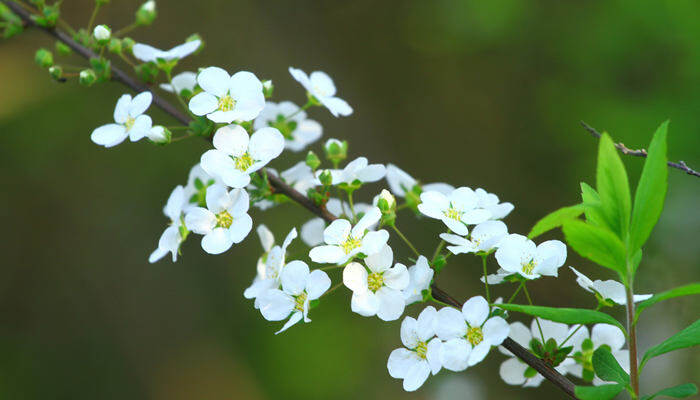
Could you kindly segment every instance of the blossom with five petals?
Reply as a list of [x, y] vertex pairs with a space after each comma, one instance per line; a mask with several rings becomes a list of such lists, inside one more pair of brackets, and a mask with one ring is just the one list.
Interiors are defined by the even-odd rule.
[[91, 135], [91, 140], [95, 143], [109, 148], [122, 143], [128, 136], [133, 143], [149, 135], [152, 125], [152, 119], [147, 115], [142, 114], [150, 107], [152, 100], [152, 94], [149, 92], [143, 92], [133, 98], [130, 94], [125, 94], [120, 97], [116, 105], [114, 112], [114, 117], [115, 123], [101, 126], [95, 129]]
[[353, 113], [353, 108], [344, 100], [335, 96], [336, 92], [336, 88], [331, 78], [325, 73], [321, 71], [315, 71], [308, 75], [302, 70], [291, 67], [289, 67], [289, 71], [293, 78], [299, 82], [307, 91], [307, 92], [327, 108], [335, 117], [339, 116], [347, 116]]
[[189, 108], [195, 115], [204, 116], [216, 123], [230, 123], [234, 121], [249, 121], [255, 119], [265, 106], [265, 102], [262, 83], [252, 72], [240, 71], [231, 76], [223, 69], [216, 67], [209, 67], [202, 70], [197, 77], [197, 82], [203, 91], [194, 96], [189, 103]]
[[441, 220], [449, 229], [459, 235], [466, 236], [468, 233], [467, 225], [472, 225], [479, 224], [487, 220], [491, 217], [491, 213], [484, 209], [477, 207], [478, 201], [477, 196], [473, 190], [467, 187], [461, 187], [452, 191], [448, 196], [436, 191], [425, 191], [420, 196], [422, 203], [418, 205], [418, 210], [428, 217]]

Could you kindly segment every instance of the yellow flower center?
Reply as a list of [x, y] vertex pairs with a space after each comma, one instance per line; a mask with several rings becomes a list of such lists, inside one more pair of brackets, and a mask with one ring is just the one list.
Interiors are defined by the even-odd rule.
[[243, 172], [245, 172], [247, 169], [251, 167], [254, 162], [253, 158], [252, 158], [248, 152], [245, 153], [239, 157], [234, 157], [235, 167], [237, 169]]
[[527, 264], [523, 264], [522, 268], [522, 272], [529, 275], [532, 274], [534, 269], [536, 265], [535, 261], [534, 260], [530, 260]]
[[221, 111], [231, 111], [234, 109], [236, 102], [231, 96], [227, 94], [219, 99], [218, 108]]
[[418, 356], [424, 359], [426, 358], [427, 350], [427, 343], [423, 342], [419, 342], [417, 346], [416, 345], [415, 350]]
[[224, 211], [216, 215], [217, 225], [218, 226], [225, 228], [229, 228], [232, 224], [233, 220], [233, 218], [228, 211]]
[[303, 312], [304, 310], [305, 303], [307, 299], [307, 295], [306, 292], [302, 292], [299, 296], [296, 296], [295, 301], [295, 305], [294, 309], [297, 311]]
[[468, 329], [466, 337], [469, 342], [470, 342], [472, 346], [476, 346], [477, 345], [483, 341], [483, 332], [481, 328], [479, 327], [472, 327]]
[[443, 212], [445, 216], [451, 219], [458, 221], [460, 221], [462, 216], [463, 212], [453, 208], [451, 205], [450, 208]]
[[135, 119], [129, 116], [126, 121], [125, 124], [126, 130], [128, 131], [133, 127], [135, 123]]
[[384, 282], [383, 276], [381, 273], [374, 272], [370, 274], [369, 273], [367, 280], [368, 284], [368, 288], [373, 292], [377, 292], [376, 291], [383, 286]]
[[348, 254], [353, 250], [361, 246], [361, 239], [357, 239], [352, 237], [349, 237], [346, 241], [341, 244], [341, 247], [345, 253], [346, 254]]

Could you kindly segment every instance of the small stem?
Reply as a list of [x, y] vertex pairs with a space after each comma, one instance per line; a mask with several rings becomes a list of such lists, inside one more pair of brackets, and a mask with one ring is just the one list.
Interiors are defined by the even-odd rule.
[[169, 83], [173, 87], [175, 96], [178, 100], [178, 101], [185, 111], [192, 116], [191, 112], [189, 108], [180, 95], [175, 89], [175, 87], [173, 84], [171, 72], [166, 70], [165, 73]]
[[397, 212], [401, 210], [405, 209], [409, 207], [409, 205], [408, 203], [404, 203], [402, 204], [397, 206], [396, 210]]
[[87, 26], [87, 30], [88, 34], [91, 34], [93, 24], [94, 24], [97, 15], [100, 8], [100, 3], [96, 2], [91, 15]]
[[521, 289], [523, 288], [524, 282], [521, 282], [517, 289], [515, 291], [511, 296], [507, 302], [506, 304], [510, 304], [514, 299]]
[[357, 222], [357, 216], [355, 210], [354, 211], [353, 193], [352, 191], [348, 191], [347, 193], [348, 197], [348, 201], [350, 209], [352, 214], [353, 220], [353, 222]]
[[487, 281], [487, 256], [482, 254], [482, 258], [483, 272], [485, 289], [486, 297], [488, 303], [491, 304], [490, 296], [489, 285]]
[[136, 66], [136, 64], [125, 55], [126, 54], [121, 53], [119, 54], [122, 59], [123, 60], [132, 67], [135, 68]]
[[[540, 324], [539, 319], [538, 317], [535, 317], [535, 319], [540, 335], [542, 339], [542, 344], [544, 345], [546, 341], [543, 334], [543, 331]], [[529, 305], [533, 305], [533, 303], [530, 296], [524, 281], [523, 282], [523, 290], [525, 294], [528, 301]]]
[[125, 34], [130, 32], [139, 26], [138, 24], [134, 22], [134, 23], [131, 24], [126, 26], [126, 27], [120, 29], [113, 34], [113, 36], [118, 37]]
[[431, 264], [432, 263], [434, 263], [437, 259], [438, 256], [444, 247], [446, 243], [445, 240], [441, 240], [436, 249], [433, 255]]
[[324, 271], [337, 269], [342, 268], [346, 266], [345, 264], [341, 265], [336, 265], [319, 268], [317, 269]]
[[311, 107], [314, 104], [310, 101], [307, 102], [307, 103], [296, 111], [289, 115], [285, 117], [284, 118], [285, 121], [287, 121], [295, 116]]
[[630, 375], [631, 385], [636, 399], [639, 398], [639, 376], [637, 360], [637, 347], [636, 326], [634, 325], [635, 305], [634, 306], [633, 284], [632, 279], [629, 279], [628, 285], [626, 286], [627, 314], [627, 327], [629, 338], [629, 349]]
[[343, 282], [340, 282], [332, 287], [318, 298], [323, 297], [333, 292], [339, 288], [339, 287], [343, 286]]
[[[579, 325], [572, 333], [565, 338], [563, 342], [559, 344], [559, 347], [561, 347], [579, 331], [581, 327], [585, 326], [583, 325]], [[596, 308], [596, 311], [598, 311], [601, 307], [600, 303]]]
[[406, 236], [397, 228], [395, 224], [394, 224], [392, 225], [391, 225], [393, 229], [397, 234], [408, 246], [413, 252], [417, 257], [420, 257], [420, 254], [414, 246]]

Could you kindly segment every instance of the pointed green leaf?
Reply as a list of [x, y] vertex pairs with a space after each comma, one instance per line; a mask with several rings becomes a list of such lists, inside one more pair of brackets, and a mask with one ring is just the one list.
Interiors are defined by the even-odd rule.
[[575, 219], [584, 212], [584, 208], [582, 204], [577, 204], [577, 205], [565, 207], [559, 209], [549, 214], [538, 221], [534, 226], [528, 235], [528, 238], [532, 239], [544, 233], [561, 226], [567, 220]]
[[700, 344], [700, 318], [686, 328], [665, 341], [649, 349], [644, 355], [640, 364], [640, 371], [648, 360], [654, 357], [679, 349], [695, 346]]
[[665, 396], [675, 398], [684, 398], [698, 393], [697, 385], [689, 383], [664, 389], [652, 395], [648, 396], [643, 396], [641, 400], [651, 400], [658, 396]]
[[613, 228], [612, 230], [622, 239], [626, 237], [628, 231], [631, 212], [631, 198], [628, 179], [626, 171], [612, 140], [608, 134], [604, 133], [600, 140], [596, 178], [596, 184], [597, 188], [606, 218]]
[[521, 312], [530, 315], [543, 318], [552, 321], [570, 324], [587, 324], [604, 323], [617, 326], [625, 333], [624, 327], [619, 322], [609, 315], [595, 310], [570, 308], [559, 308], [538, 306], [534, 306], [511, 304], [499, 304], [498, 307], [509, 311]]
[[575, 395], [581, 400], [608, 400], [612, 399], [624, 389], [624, 386], [620, 384], [606, 384], [608, 385], [592, 386], [575, 386]]
[[582, 221], [570, 220], [563, 223], [563, 230], [568, 244], [578, 253], [582, 256], [591, 260], [598, 264], [614, 270], [624, 277], [626, 273], [625, 247], [621, 240], [613, 233], [605, 228], [595, 226]]
[[667, 136], [668, 120], [657, 129], [648, 150], [648, 155], [644, 165], [641, 177], [636, 190], [630, 230], [630, 243], [631, 249], [641, 248], [648, 238], [662, 211], [667, 190], [668, 169], [667, 164]]
[[603, 214], [602, 205], [599, 195], [594, 188], [583, 182], [581, 182], [581, 194], [586, 220], [593, 225], [601, 227], [607, 227], [608, 229], [612, 229], [610, 225], [607, 223]]
[[700, 294], [700, 283], [693, 283], [691, 284], [679, 287], [657, 294], [646, 300], [641, 302], [636, 305], [636, 314], [633, 322], [636, 323], [642, 311], [647, 308], [655, 304], [664, 300], [683, 296]]
[[592, 360], [595, 373], [604, 381], [610, 381], [626, 385], [630, 383], [630, 377], [619, 364], [608, 348], [604, 347], [599, 347], [593, 354]]

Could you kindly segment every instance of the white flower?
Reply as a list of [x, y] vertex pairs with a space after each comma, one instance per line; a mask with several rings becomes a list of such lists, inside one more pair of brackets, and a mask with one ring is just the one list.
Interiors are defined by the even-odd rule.
[[156, 7], [155, 1], [153, 0], [149, 0], [142, 5], [141, 8], [142, 9], [149, 12], [154, 12]]
[[434, 271], [430, 266], [426, 257], [420, 255], [416, 263], [416, 264], [408, 268], [409, 277], [410, 277], [408, 286], [402, 291], [406, 305], [408, 305], [423, 300], [423, 294], [421, 293], [429, 288], [434, 275]]
[[[596, 293], [604, 299], [610, 300], [620, 305], [626, 305], [627, 303], [625, 288], [623, 284], [614, 280], [608, 280], [604, 281], [598, 280], [593, 281], [572, 267], [569, 267], [577, 276], [576, 282], [584, 289], [589, 292]], [[652, 294], [646, 294], [642, 295], [634, 295], [633, 299], [635, 303], [641, 301], [645, 300], [653, 296]]]
[[365, 259], [366, 269], [361, 263], [353, 262], [345, 267], [343, 273], [343, 284], [353, 292], [351, 303], [352, 311], [366, 317], [377, 315], [381, 319], [385, 321], [392, 321], [397, 319], [402, 315], [405, 308], [405, 301], [401, 291], [408, 286], [410, 278], [406, 266], [397, 262], [392, 268], [393, 258], [393, 253], [390, 246], [386, 245], [377, 253], [369, 256]]
[[[396, 196], [401, 197], [405, 197], [407, 192], [412, 191], [415, 186], [419, 184], [417, 180], [407, 173], [395, 165], [391, 164], [386, 164], [386, 180], [392, 193]], [[422, 191], [436, 191], [448, 196], [454, 189], [454, 187], [445, 183], [428, 183], [430, 184], [421, 185]]]
[[172, 84], [168, 83], [163, 83], [159, 86], [164, 90], [168, 92], [173, 92], [178, 94], [185, 90], [193, 92], [197, 83], [197, 74], [193, 72], [186, 71], [178, 74], [172, 78]]
[[228, 125], [218, 129], [213, 138], [213, 144], [215, 148], [204, 153], [201, 158], [201, 165], [208, 174], [221, 179], [226, 185], [236, 188], [242, 188], [250, 184], [250, 174], [262, 168], [272, 160], [280, 155], [284, 147], [284, 140], [281, 134], [275, 128], [262, 128], [249, 137], [245, 129], [238, 125]]
[[134, 44], [133, 49], [133, 53], [134, 57], [143, 62], [155, 62], [159, 60], [169, 61], [174, 60], [179, 60], [195, 52], [201, 45], [201, 40], [192, 40], [179, 45], [167, 50], [161, 50], [145, 44], [139, 43]]
[[255, 129], [260, 129], [264, 127], [273, 127], [279, 130], [285, 138], [285, 148], [290, 151], [297, 152], [304, 150], [307, 146], [316, 141], [322, 136], [322, 126], [317, 122], [313, 120], [307, 119], [306, 113], [293, 103], [288, 101], [284, 101], [280, 103], [266, 102], [265, 107], [255, 121], [254, 126]]
[[201, 243], [203, 249], [210, 254], [219, 254], [225, 252], [235, 243], [240, 243], [248, 234], [252, 228], [252, 219], [247, 213], [249, 206], [249, 195], [244, 189], [235, 189], [229, 192], [223, 185], [215, 184], [206, 189], [206, 200], [207, 208], [199, 207], [193, 207], [188, 210], [185, 219], [185, 225], [191, 231], [204, 236]]
[[431, 373], [435, 375], [441, 370], [442, 366], [439, 359], [440, 348], [442, 343], [439, 339], [435, 338], [434, 323], [437, 313], [434, 307], [428, 305], [420, 314], [417, 319], [408, 316], [402, 321], [400, 333], [402, 343], [406, 347], [393, 350], [388, 359], [387, 366], [390, 376], [397, 379], [403, 379], [403, 388], [407, 391], [414, 391], [421, 387]]
[[303, 319], [307, 323], [312, 321], [308, 318], [309, 302], [317, 299], [330, 288], [331, 281], [327, 274], [320, 270], [309, 271], [307, 264], [298, 259], [287, 264], [283, 269], [280, 275], [282, 289], [270, 289], [261, 294], [258, 298], [261, 313], [266, 320], [273, 321], [279, 321], [289, 317], [288, 321], [276, 334], [282, 332]]
[[[609, 346], [612, 354], [624, 370], [629, 373], [629, 350], [622, 349], [626, 341], [624, 334], [618, 327], [607, 324], [597, 324], [592, 327], [590, 337], [587, 327], [583, 326], [572, 326], [569, 332], [571, 338], [567, 345], [572, 345], [574, 348], [570, 354], [574, 358], [575, 362], [566, 365], [566, 372], [580, 378], [584, 377], [584, 369], [589, 378], [594, 376], [592, 362], [593, 352], [604, 345]], [[606, 383], [596, 376], [593, 380], [593, 385], [598, 385]]]
[[301, 193], [306, 194], [309, 189], [315, 187], [315, 177], [312, 169], [303, 161], [301, 161], [290, 168], [282, 172], [281, 175], [285, 182]]
[[507, 227], [504, 222], [491, 220], [480, 223], [472, 231], [469, 239], [457, 235], [444, 233], [439, 236], [453, 246], [447, 246], [447, 249], [454, 254], [472, 253], [481, 252], [489, 252], [497, 247], [500, 241], [508, 235]]
[[[530, 344], [533, 338], [544, 345], [541, 338], [544, 337], [544, 342], [550, 339], [554, 339], [559, 348], [570, 344], [564, 342], [568, 336], [569, 330], [568, 325], [541, 319], [537, 320], [533, 319], [529, 330], [522, 322], [515, 322], [510, 325], [510, 338], [525, 348], [530, 348]], [[538, 387], [545, 378], [502, 346], [499, 346], [499, 352], [511, 357], [500, 365], [499, 373], [504, 382], [510, 385], [517, 385], [525, 387]], [[571, 359], [567, 359], [555, 368], [561, 374], [566, 374], [568, 366], [574, 363]]]
[[[313, 218], [301, 226], [301, 238], [308, 246], [313, 247], [325, 242], [323, 233], [326, 227], [326, 224], [324, 220], [320, 218]], [[326, 209], [332, 214], [336, 216], [349, 215], [351, 212], [347, 204], [336, 198], [330, 198], [326, 204]], [[353, 206], [357, 214], [366, 213], [374, 207], [372, 205], [365, 203], [358, 203]], [[368, 229], [373, 229], [379, 221], [369, 226]]]
[[340, 98], [335, 96], [336, 92], [336, 88], [331, 78], [325, 73], [321, 71], [314, 71], [309, 76], [302, 70], [291, 67], [289, 67], [289, 71], [293, 78], [299, 82], [307, 91], [330, 111], [335, 117], [339, 116], [347, 116], [352, 114], [353, 110], [346, 101]]
[[197, 94], [189, 101], [189, 108], [196, 115], [201, 116], [205, 115], [211, 120], [217, 123], [230, 123], [234, 121], [249, 121], [255, 119], [265, 106], [265, 101], [261, 82], [252, 72], [240, 71], [231, 76], [223, 69], [216, 67], [209, 67], [202, 70], [197, 77], [197, 81], [203, 92]]
[[149, 92], [143, 92], [133, 98], [130, 94], [125, 94], [120, 97], [116, 105], [114, 113], [114, 119], [116, 123], [104, 125], [94, 130], [91, 135], [91, 140], [95, 143], [107, 147], [112, 147], [119, 144], [129, 137], [132, 142], [137, 141], [148, 135], [152, 126], [152, 119], [147, 115], [143, 115], [150, 105], [152, 100], [152, 94]]
[[111, 35], [111, 32], [109, 28], [105, 25], [98, 25], [94, 28], [93, 33], [93, 35], [96, 40], [100, 42], [104, 42], [110, 39]]
[[489, 317], [490, 312], [489, 303], [481, 296], [475, 296], [465, 302], [461, 311], [451, 307], [446, 307], [440, 310], [435, 321], [435, 331], [438, 337], [444, 341], [440, 353], [440, 359], [444, 368], [454, 371], [463, 371], [469, 366], [475, 365], [484, 359], [492, 347], [500, 345], [509, 333], [509, 326], [503, 318], [497, 316]]
[[169, 251], [172, 255], [172, 260], [174, 263], [177, 259], [178, 252], [183, 239], [181, 235], [180, 229], [182, 225], [182, 216], [183, 208], [186, 203], [185, 190], [183, 186], [178, 185], [171, 193], [163, 210], [164, 214], [170, 219], [170, 225], [162, 234], [159, 240], [158, 247], [149, 257], [149, 262], [152, 263], [156, 262], [165, 256]]
[[373, 207], [353, 227], [349, 221], [344, 219], [338, 219], [332, 222], [324, 231], [324, 240], [326, 244], [312, 248], [309, 253], [311, 260], [318, 263], [329, 263], [341, 265], [345, 263], [356, 255], [360, 253], [367, 255], [371, 255], [379, 252], [388, 241], [389, 235], [387, 231], [383, 230], [366, 232], [369, 227], [378, 222], [381, 216], [381, 212], [377, 207]]
[[542, 275], [558, 277], [558, 268], [565, 264], [567, 253], [566, 247], [562, 242], [555, 240], [546, 241], [537, 246], [534, 242], [521, 235], [515, 234], [511, 234], [501, 240], [495, 255], [498, 263], [502, 269], [511, 273], [517, 273], [528, 279], [534, 279], [538, 278]]
[[501, 219], [507, 216], [514, 208], [513, 204], [508, 202], [500, 203], [497, 195], [488, 192], [481, 188], [477, 188], [475, 191], [478, 199], [477, 207], [488, 210], [492, 215], [491, 219]]
[[[337, 185], [342, 183], [351, 184], [356, 180], [365, 183], [380, 181], [386, 175], [386, 169], [384, 165], [378, 164], [374, 164], [368, 165], [368, 160], [364, 157], [358, 157], [358, 158], [349, 163], [342, 169], [333, 169], [329, 170], [332, 177], [332, 184]], [[318, 178], [323, 171], [317, 171], [316, 174], [317, 180], [316, 185], [322, 184]]]
[[478, 199], [473, 190], [467, 187], [460, 187], [451, 192], [448, 196], [436, 191], [425, 191], [420, 196], [422, 203], [418, 205], [418, 210], [425, 215], [431, 218], [439, 219], [451, 230], [459, 235], [466, 236], [468, 233], [467, 225], [479, 224], [491, 218], [491, 213], [483, 209], [477, 208]]
[[288, 234], [281, 246], [274, 246], [274, 237], [271, 231], [264, 225], [260, 225], [257, 230], [262, 245], [265, 252], [259, 259], [257, 263], [257, 274], [252, 284], [244, 292], [244, 297], [248, 299], [256, 299], [255, 304], [255, 308], [259, 308], [259, 302], [257, 298], [259, 295], [269, 289], [278, 288], [280, 284], [280, 274], [285, 264], [286, 249], [297, 236], [296, 228], [293, 228]]

